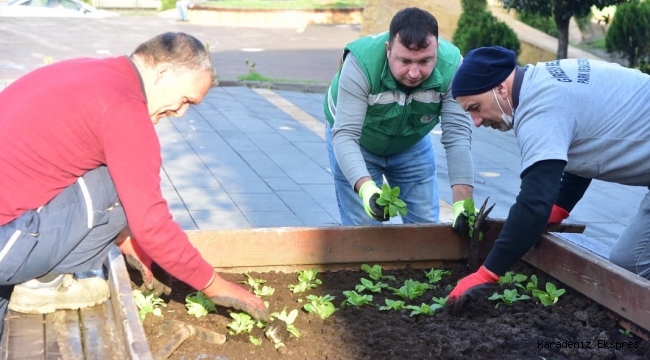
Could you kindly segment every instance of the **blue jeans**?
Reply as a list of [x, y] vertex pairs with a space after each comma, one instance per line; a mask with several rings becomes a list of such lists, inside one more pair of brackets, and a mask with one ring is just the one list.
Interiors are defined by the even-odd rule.
[[[439, 223], [439, 199], [436, 172], [435, 156], [430, 135], [425, 137], [408, 149], [401, 153], [389, 156], [381, 156], [371, 153], [362, 147], [360, 148], [368, 170], [372, 178], [380, 188], [383, 183], [383, 175], [391, 187], [399, 186], [400, 190], [400, 197], [407, 205], [407, 215], [402, 216], [403, 223]], [[331, 125], [326, 125], [326, 141], [331, 169], [334, 179], [335, 187], [342, 225], [378, 225], [382, 223], [369, 217], [365, 212], [361, 199], [343, 174], [338, 164], [333, 151]]]
[[41, 208], [27, 211], [11, 222], [0, 227], [0, 330], [2, 327], [13, 286], [42, 276], [51, 272], [62, 274], [102, 269], [111, 245], [127, 223], [123, 207], [119, 205], [118, 198], [114, 185], [106, 167], [100, 167], [87, 173], [75, 183], [69, 186]]
[[650, 280], [650, 192], [646, 194], [639, 206], [639, 210], [620, 236], [615, 244], [610, 251], [609, 260], [613, 263], [629, 271], [639, 275]]
[[175, 5], [178, 12], [178, 19], [183, 21], [187, 21], [188, 19], [189, 0], [178, 0]]

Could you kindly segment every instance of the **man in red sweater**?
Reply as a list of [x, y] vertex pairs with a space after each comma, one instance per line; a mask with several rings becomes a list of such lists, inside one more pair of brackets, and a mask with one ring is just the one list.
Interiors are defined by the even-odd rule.
[[0, 92], [0, 192], [0, 315], [3, 319], [7, 308], [26, 313], [46, 313], [61, 309], [78, 309], [102, 303], [109, 297], [107, 282], [99, 276], [110, 246], [117, 241], [129, 261], [141, 271], [147, 289], [158, 294], [171, 290], [153, 276], [151, 269], [156, 264], [172, 276], [203, 292], [217, 304], [246, 311], [257, 319], [268, 320], [268, 312], [260, 299], [240, 286], [222, 279], [197, 251], [171, 215], [160, 188], [161, 150], [154, 126], [160, 119], [169, 116], [183, 116], [190, 105], [199, 103], [212, 86], [215, 72], [206, 48], [198, 39], [183, 33], [164, 33], [140, 45], [131, 56], [100, 59], [85, 58], [63, 61], [40, 68], [22, 77]]

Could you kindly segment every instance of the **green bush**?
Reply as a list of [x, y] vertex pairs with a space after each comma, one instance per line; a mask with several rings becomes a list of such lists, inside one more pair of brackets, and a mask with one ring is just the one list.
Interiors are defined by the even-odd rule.
[[177, 0], [162, 0], [161, 3], [161, 7], [157, 10], [159, 11], [163, 11], [176, 8], [175, 7], [175, 3], [176, 5]]
[[609, 53], [621, 53], [629, 62], [629, 67], [636, 67], [640, 59], [646, 59], [650, 54], [650, 21], [650, 1], [639, 2], [638, 0], [633, 0], [618, 5], [609, 29], [606, 35], [606, 48]]
[[519, 13], [518, 16], [518, 20], [524, 23], [553, 37], [557, 37], [558, 33], [557, 26], [554, 19], [551, 17], [547, 17], [539, 15], [534, 15], [526, 13]]
[[[479, 3], [485, 4], [485, 1], [475, 0], [463, 0], [463, 12], [459, 19], [457, 29], [453, 36], [452, 41], [460, 50], [464, 56], [469, 50], [479, 47], [499, 45], [513, 50], [519, 55], [521, 45], [514, 31], [507, 25], [500, 21], [484, 8], [481, 11]], [[467, 7], [464, 6], [469, 3], [472, 11], [467, 11]]]

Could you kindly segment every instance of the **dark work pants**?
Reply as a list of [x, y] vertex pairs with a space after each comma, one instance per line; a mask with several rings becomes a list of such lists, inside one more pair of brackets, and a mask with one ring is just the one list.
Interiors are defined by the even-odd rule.
[[120, 205], [114, 185], [106, 167], [102, 166], [87, 173], [75, 183], [66, 188], [52, 200], [40, 208], [28, 211], [16, 219], [0, 228], [0, 316], [2, 329], [13, 286], [42, 276], [51, 272], [62, 274], [102, 269], [111, 245], [117, 236], [126, 225], [125, 213]]

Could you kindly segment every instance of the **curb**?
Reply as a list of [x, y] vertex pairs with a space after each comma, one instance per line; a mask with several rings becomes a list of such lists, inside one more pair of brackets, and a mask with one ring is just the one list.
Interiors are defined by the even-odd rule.
[[251, 88], [263, 88], [273, 90], [295, 91], [299, 92], [316, 93], [326, 93], [329, 87], [329, 83], [310, 83], [288, 82], [275, 82], [251, 81], [228, 79], [217, 79], [219, 87], [224, 87], [243, 86]]

